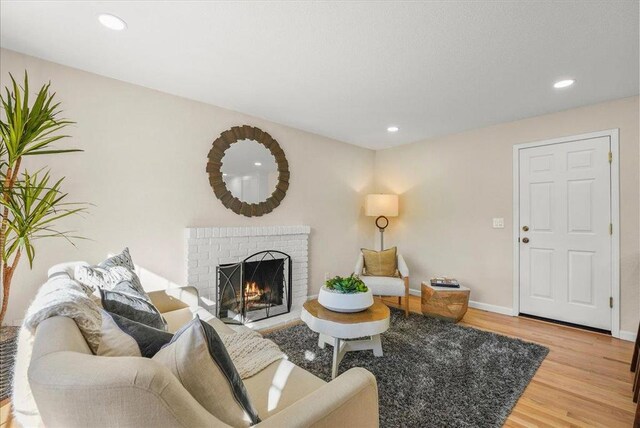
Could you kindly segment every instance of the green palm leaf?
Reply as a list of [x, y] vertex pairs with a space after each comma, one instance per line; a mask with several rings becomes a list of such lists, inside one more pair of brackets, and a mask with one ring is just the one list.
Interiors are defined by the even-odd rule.
[[3, 261], [7, 262], [20, 248], [24, 248], [31, 266], [35, 256], [35, 250], [31, 242], [46, 237], [61, 237], [70, 241], [69, 236], [66, 232], [59, 232], [50, 228], [51, 224], [63, 218], [86, 211], [86, 204], [66, 202], [67, 194], [61, 191], [62, 178], [51, 184], [51, 179], [49, 171], [30, 174], [25, 171], [21, 179], [16, 182], [9, 198], [0, 201], [0, 205], [6, 207], [10, 214], [7, 224], [7, 244], [3, 256]]
[[61, 112], [59, 103], [53, 103], [55, 93], [50, 93], [50, 84], [44, 84], [37, 93], [33, 104], [29, 107], [29, 95], [28, 76], [25, 71], [24, 84], [22, 88], [10, 73], [12, 91], [6, 88], [6, 94], [0, 97], [0, 102], [5, 114], [5, 120], [0, 120], [0, 135], [2, 139], [2, 147], [0, 153], [6, 152], [7, 163], [9, 168], [13, 168], [20, 157], [25, 156], [74, 152], [82, 151], [78, 149], [50, 149], [51, 144], [68, 136], [65, 135], [50, 136], [75, 122], [57, 118]]
[[34, 241], [47, 238], [62, 238], [73, 244], [73, 240], [81, 237], [75, 236], [72, 231], [59, 231], [55, 226], [56, 222], [70, 216], [84, 212], [87, 204], [67, 202], [67, 194], [60, 189], [65, 177], [54, 181], [48, 171], [41, 170], [31, 174], [26, 171], [21, 172], [21, 161], [24, 156], [49, 155], [81, 151], [81, 150], [56, 147], [56, 143], [69, 136], [61, 133], [64, 128], [74, 122], [60, 118], [60, 103], [55, 101], [55, 93], [51, 93], [49, 83], [42, 86], [37, 92], [32, 102], [30, 98], [28, 76], [25, 70], [24, 82], [21, 87], [10, 73], [10, 84], [0, 96], [0, 275], [3, 290], [2, 306], [0, 310], [0, 324], [2, 324], [7, 305], [11, 280], [23, 252], [32, 267], [36, 252]]

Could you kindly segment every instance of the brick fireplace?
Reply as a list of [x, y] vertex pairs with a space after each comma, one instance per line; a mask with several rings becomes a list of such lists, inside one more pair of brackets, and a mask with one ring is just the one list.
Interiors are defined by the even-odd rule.
[[272, 250], [284, 253], [291, 257], [291, 311], [281, 315], [254, 322], [249, 319], [248, 325], [258, 328], [263, 328], [285, 323], [299, 317], [300, 310], [307, 297], [308, 275], [308, 240], [310, 232], [310, 226], [266, 226], [262, 227], [215, 227], [187, 228], [185, 232], [187, 251], [187, 276], [188, 284], [196, 287], [204, 301], [208, 302], [213, 313], [217, 313], [217, 268], [221, 266], [238, 263], [259, 252]]

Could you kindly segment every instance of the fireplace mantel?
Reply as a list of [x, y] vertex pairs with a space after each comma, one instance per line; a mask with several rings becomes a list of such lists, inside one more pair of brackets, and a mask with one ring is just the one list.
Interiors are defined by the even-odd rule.
[[310, 226], [297, 225], [299, 226], [272, 226], [250, 227], [211, 227], [187, 228], [188, 237], [204, 238], [207, 237], [246, 237], [269, 236], [310, 234]]

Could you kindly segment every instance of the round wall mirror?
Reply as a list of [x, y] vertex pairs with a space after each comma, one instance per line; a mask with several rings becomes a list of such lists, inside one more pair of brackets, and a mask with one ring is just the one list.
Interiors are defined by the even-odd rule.
[[267, 133], [257, 128], [246, 126], [234, 127], [222, 133], [214, 142], [209, 154], [209, 159], [207, 167], [210, 183], [218, 199], [228, 208], [239, 214], [247, 216], [259, 216], [270, 212], [277, 207], [285, 195], [288, 188], [289, 176], [288, 165], [284, 153], [277, 142]]
[[224, 183], [233, 196], [244, 202], [251, 204], [258, 204], [266, 201], [276, 188], [278, 177], [277, 164], [275, 158], [267, 148], [255, 140], [245, 139], [232, 144], [226, 151], [222, 159], [221, 169]]

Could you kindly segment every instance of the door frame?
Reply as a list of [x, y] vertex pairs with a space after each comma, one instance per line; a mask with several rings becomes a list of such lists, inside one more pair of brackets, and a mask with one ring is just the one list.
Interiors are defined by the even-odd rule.
[[520, 150], [535, 147], [566, 143], [574, 141], [604, 137], [609, 137], [612, 156], [610, 171], [610, 216], [612, 225], [611, 248], [611, 295], [613, 299], [611, 330], [612, 337], [620, 338], [620, 223], [619, 172], [619, 128], [606, 130], [527, 143], [513, 145], [513, 255], [513, 316], [518, 316], [520, 312], [520, 244], [518, 240], [519, 232], [519, 196], [519, 158]]

